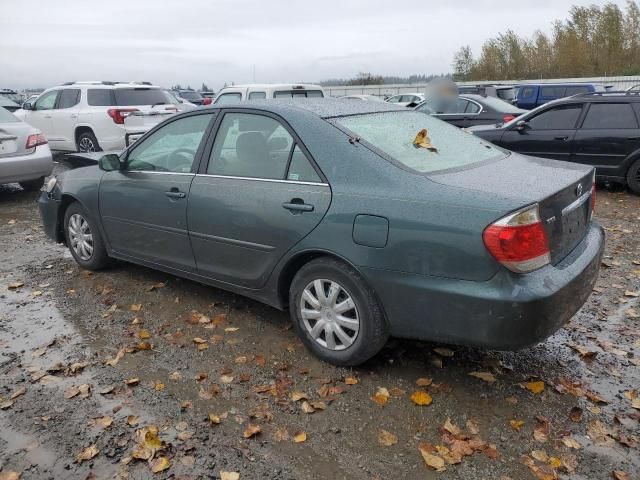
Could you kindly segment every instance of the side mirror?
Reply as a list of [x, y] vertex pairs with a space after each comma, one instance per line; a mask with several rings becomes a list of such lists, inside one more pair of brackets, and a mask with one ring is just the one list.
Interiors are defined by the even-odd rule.
[[519, 120], [516, 124], [515, 129], [520, 132], [522, 132], [526, 129], [528, 125], [526, 121], [524, 120]]
[[32, 103], [30, 102], [24, 102], [22, 106], [22, 109], [25, 110], [34, 110], [34, 107]]
[[120, 170], [121, 166], [120, 157], [116, 154], [107, 154], [100, 158], [98, 165], [100, 169], [107, 172], [112, 171]]

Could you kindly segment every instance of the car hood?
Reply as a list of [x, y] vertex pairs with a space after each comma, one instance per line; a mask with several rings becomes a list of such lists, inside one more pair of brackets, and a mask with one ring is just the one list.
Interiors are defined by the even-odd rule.
[[477, 192], [483, 195], [489, 194], [505, 199], [511, 200], [514, 209], [541, 201], [574, 184], [584, 178], [592, 171], [592, 167], [578, 164], [526, 156], [511, 152], [503, 158], [483, 162], [453, 171], [446, 171], [429, 175], [430, 180], [445, 185]]

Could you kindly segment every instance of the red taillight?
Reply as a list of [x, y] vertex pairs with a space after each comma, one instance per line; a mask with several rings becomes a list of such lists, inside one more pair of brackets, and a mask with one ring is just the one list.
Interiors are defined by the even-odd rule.
[[504, 114], [503, 121], [505, 123], [510, 122], [512, 120], [516, 118], [516, 116], [509, 114], [505, 115]]
[[107, 112], [109, 116], [113, 119], [114, 123], [122, 125], [126, 117], [132, 113], [140, 110], [133, 108], [126, 108], [124, 109], [108, 109]]
[[548, 240], [540, 218], [538, 204], [532, 206], [509, 215], [488, 226], [483, 233], [483, 240], [486, 247], [495, 259], [509, 269], [517, 273], [527, 273], [542, 267], [550, 262], [550, 254]]
[[202, 104], [205, 105], [210, 105], [212, 103], [212, 99], [208, 97], [205, 97]]
[[34, 148], [38, 146], [43, 145], [48, 143], [44, 135], [40, 133], [38, 134], [34, 134], [30, 135], [27, 139], [26, 145], [26, 149], [29, 149]]

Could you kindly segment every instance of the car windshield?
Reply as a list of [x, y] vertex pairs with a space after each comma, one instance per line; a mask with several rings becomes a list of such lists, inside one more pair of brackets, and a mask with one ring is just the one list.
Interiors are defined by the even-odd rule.
[[5, 97], [9, 99], [14, 102], [19, 103], [22, 101], [22, 97], [18, 94], [14, 93], [2, 93], [0, 95]]
[[4, 108], [0, 106], [0, 123], [11, 123], [18, 122], [21, 121], [10, 112]]
[[152, 105], [166, 103], [167, 99], [163, 91], [158, 88], [114, 88], [115, 102], [115, 106], [127, 106]]
[[494, 97], [484, 97], [481, 102], [499, 112], [504, 113], [520, 113], [523, 111], [512, 104]]
[[188, 100], [201, 100], [202, 96], [197, 92], [193, 91], [182, 91], [184, 92], [180, 92], [180, 96]]
[[407, 112], [389, 112], [340, 117], [335, 120], [337, 124], [345, 128], [389, 157], [418, 172], [425, 173], [471, 165], [488, 159], [506, 156], [505, 151], [472, 135], [442, 121], [419, 112], [411, 111]]

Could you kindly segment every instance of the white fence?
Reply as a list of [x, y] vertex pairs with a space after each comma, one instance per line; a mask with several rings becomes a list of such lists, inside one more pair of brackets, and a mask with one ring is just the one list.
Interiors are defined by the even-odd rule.
[[[611, 88], [611, 90], [624, 90], [632, 86], [640, 84], [640, 76], [619, 76], [617, 77], [568, 78], [558, 79], [520, 80], [504, 80], [497, 82], [488, 81], [466, 82], [458, 82], [458, 85], [506, 84], [513, 85], [518, 85], [530, 83], [567, 83], [582, 82], [600, 84]], [[346, 95], [365, 94], [381, 96], [415, 92], [424, 94], [427, 83], [418, 83], [416, 84], [400, 84], [378, 85], [352, 86], [328, 86], [323, 88], [330, 96], [337, 97]]]

